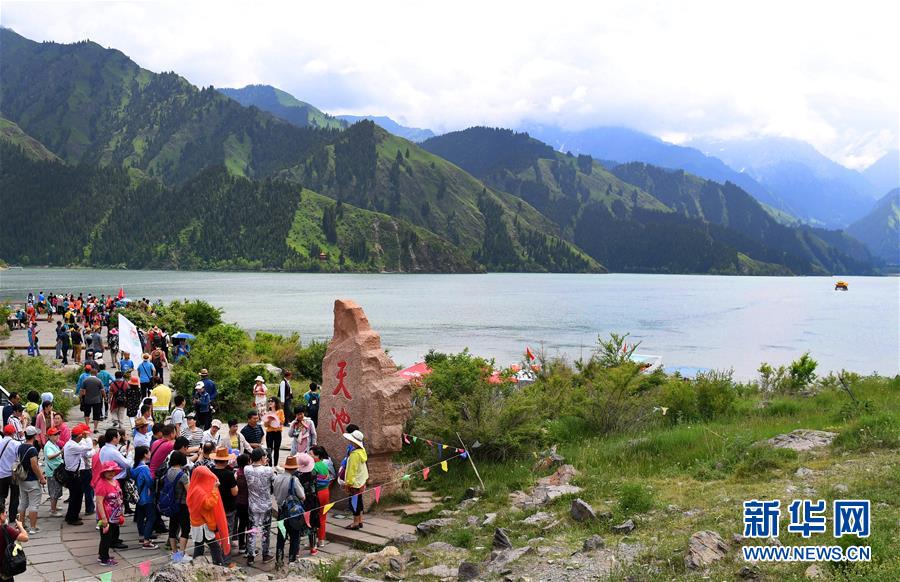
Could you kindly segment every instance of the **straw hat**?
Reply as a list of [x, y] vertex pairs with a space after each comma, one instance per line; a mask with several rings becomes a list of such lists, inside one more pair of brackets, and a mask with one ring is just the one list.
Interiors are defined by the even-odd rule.
[[204, 368], [205, 369], [201, 369], [198, 376], [205, 377], [209, 375], [208, 370]]
[[351, 433], [345, 433], [341, 436], [347, 440], [355, 444], [360, 447], [364, 447], [363, 440], [364, 440], [364, 436], [362, 432], [358, 430], [356, 430]]
[[216, 449], [216, 450], [209, 458], [214, 461], [231, 461], [233, 458], [229, 451], [227, 447], [221, 446]]
[[264, 378], [262, 376], [258, 375], [254, 380], [256, 382], [264, 382]]
[[299, 467], [297, 459], [295, 456], [288, 456], [285, 461], [283, 468], [288, 471], [293, 471], [298, 469]]
[[150, 359], [150, 355], [148, 353], [144, 353], [142, 356], [142, 357], [144, 360], [148, 360]]
[[140, 416], [135, 419], [135, 427], [136, 429], [140, 429], [142, 427], [147, 426], [150, 424], [146, 418], [142, 416]]

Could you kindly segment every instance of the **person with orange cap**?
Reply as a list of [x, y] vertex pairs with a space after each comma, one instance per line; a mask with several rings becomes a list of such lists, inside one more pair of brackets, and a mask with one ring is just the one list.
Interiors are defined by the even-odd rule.
[[194, 542], [194, 559], [204, 554], [204, 546], [209, 546], [213, 564], [233, 568], [237, 565], [232, 562], [226, 563], [226, 557], [231, 551], [229, 537], [228, 522], [218, 485], [218, 479], [210, 469], [204, 466], [198, 466], [192, 472], [187, 494], [187, 503], [191, 525], [191, 537]]

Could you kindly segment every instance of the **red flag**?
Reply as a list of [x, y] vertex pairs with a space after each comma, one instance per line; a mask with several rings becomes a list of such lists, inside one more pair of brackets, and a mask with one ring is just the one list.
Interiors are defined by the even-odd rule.
[[380, 485], [375, 487], [374, 491], [374, 495], [375, 503], [378, 503], [380, 499], [381, 491], [382, 487]]
[[422, 472], [423, 474], [423, 479], [426, 480], [428, 479], [428, 476], [430, 472], [430, 468], [426, 468], [428, 467], [424, 468]]
[[403, 440], [405, 444], [410, 444], [409, 436], [407, 434], [403, 434]]
[[120, 288], [117, 295], [116, 296], [116, 300], [120, 300], [124, 298], [125, 297], [125, 293], [123, 288], [121, 286]]
[[534, 354], [530, 349], [530, 347], [526, 347], [526, 350], [525, 354], [529, 361], [533, 361], [536, 359]]
[[310, 512], [308, 511], [306, 512], [304, 512], [304, 519], [307, 526], [307, 527], [311, 528], [310, 521]]

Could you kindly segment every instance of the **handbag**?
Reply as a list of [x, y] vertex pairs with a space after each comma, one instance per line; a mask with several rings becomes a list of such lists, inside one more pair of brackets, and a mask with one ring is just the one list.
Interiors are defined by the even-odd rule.
[[58, 483], [63, 487], [68, 487], [74, 477], [73, 473], [67, 470], [64, 463], [58, 466], [54, 471], [52, 475], [54, 479]]
[[0, 526], [6, 544], [6, 548], [4, 554], [2, 567], [0, 570], [4, 578], [11, 578], [25, 572], [27, 568], [27, 561], [24, 550], [17, 540], [10, 540], [6, 525]]

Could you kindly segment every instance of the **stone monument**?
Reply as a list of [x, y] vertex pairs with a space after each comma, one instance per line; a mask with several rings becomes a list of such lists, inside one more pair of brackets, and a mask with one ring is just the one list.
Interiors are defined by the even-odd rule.
[[336, 468], [344, 457], [348, 443], [342, 436], [348, 424], [356, 424], [364, 434], [364, 442], [368, 457], [369, 487], [390, 481], [395, 478], [391, 462], [392, 455], [401, 450], [404, 426], [411, 413], [411, 389], [407, 381], [398, 375], [396, 365], [382, 349], [379, 334], [372, 329], [362, 308], [351, 300], [336, 300], [334, 306], [334, 334], [324, 357], [318, 430], [318, 443], [325, 447], [334, 460]]

